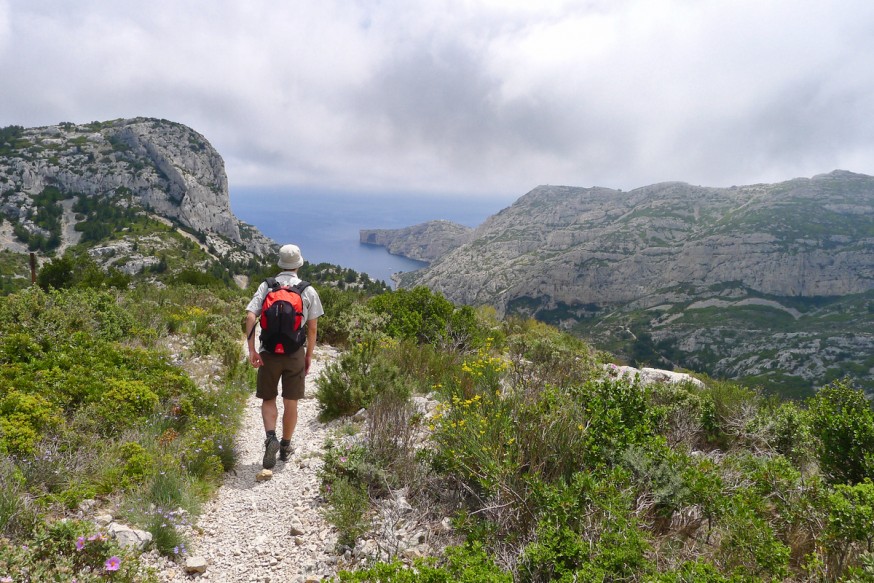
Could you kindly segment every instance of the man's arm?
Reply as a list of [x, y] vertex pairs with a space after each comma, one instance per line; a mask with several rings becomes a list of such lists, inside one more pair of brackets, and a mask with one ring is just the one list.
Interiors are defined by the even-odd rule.
[[306, 353], [305, 360], [306, 364], [305, 369], [305, 374], [308, 374], [311, 364], [313, 352], [316, 344], [318, 319], [315, 318], [307, 322], [307, 334]]
[[248, 352], [248, 356], [250, 364], [255, 367], [260, 367], [263, 363], [259, 354], [256, 349], [255, 344], [254, 331], [258, 317], [252, 311], [247, 311], [246, 324], [245, 329], [247, 338]]

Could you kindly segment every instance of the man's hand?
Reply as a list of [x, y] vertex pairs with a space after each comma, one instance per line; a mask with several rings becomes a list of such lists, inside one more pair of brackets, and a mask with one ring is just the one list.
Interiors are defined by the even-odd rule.
[[254, 367], [257, 368], [263, 365], [263, 361], [255, 347], [254, 333], [257, 320], [257, 316], [252, 312], [247, 312], [245, 327], [244, 329], [247, 333], [247, 344], [250, 364]]

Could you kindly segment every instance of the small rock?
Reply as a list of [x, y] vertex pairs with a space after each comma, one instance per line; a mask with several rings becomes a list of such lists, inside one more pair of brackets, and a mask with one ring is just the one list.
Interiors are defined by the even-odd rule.
[[289, 532], [290, 536], [297, 536], [304, 535], [305, 533], [303, 526], [299, 520], [294, 520], [291, 525]]
[[206, 572], [208, 564], [207, 560], [201, 556], [190, 556], [185, 559], [184, 569], [187, 574], [201, 574]]
[[97, 503], [97, 501], [93, 499], [83, 499], [79, 504], [79, 509], [86, 513], [87, 513], [94, 509]]
[[135, 548], [142, 551], [151, 541], [152, 537], [151, 533], [145, 531], [134, 529], [122, 524], [113, 522], [109, 525], [108, 529], [110, 534], [118, 543], [123, 548]]
[[405, 497], [399, 497], [396, 502], [398, 510], [403, 513], [408, 513], [412, 511], [413, 507], [409, 503]]
[[266, 469], [262, 469], [256, 476], [256, 481], [261, 482], [270, 480], [273, 476], [273, 471]]
[[96, 516], [95, 515], [94, 520], [95, 524], [99, 526], [106, 526], [113, 521], [113, 516], [110, 514], [100, 514]]

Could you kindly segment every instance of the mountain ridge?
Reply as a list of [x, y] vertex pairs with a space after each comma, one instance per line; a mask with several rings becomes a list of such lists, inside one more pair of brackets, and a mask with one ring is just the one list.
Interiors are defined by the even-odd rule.
[[[800, 310], [792, 333], [816, 335], [817, 326], [809, 320], [821, 298], [862, 298], [854, 309], [863, 311], [845, 330], [858, 341], [848, 348], [839, 330], [832, 329], [819, 341], [851, 356], [830, 358], [813, 373], [803, 373], [798, 365], [791, 367], [791, 375], [811, 384], [852, 366], [868, 368], [855, 376], [874, 381], [865, 361], [874, 340], [862, 324], [868, 322], [866, 298], [874, 289], [874, 178], [840, 170], [776, 183], [719, 188], [695, 186], [682, 182], [666, 182], [626, 191], [598, 187], [538, 186], [478, 226], [470, 241], [456, 247], [421, 270], [398, 275], [400, 287], [423, 285], [442, 293], [456, 303], [494, 306], [500, 313], [530, 315], [599, 341], [600, 345], [635, 359], [635, 339], [618, 339], [630, 329], [650, 337], [645, 351], [657, 366], [672, 362], [714, 374], [738, 378], [766, 366], [751, 352], [733, 355], [724, 341], [707, 334], [719, 328], [716, 322], [707, 323], [704, 330], [679, 332], [683, 323], [711, 312], [744, 313], [743, 330], [759, 353], [767, 352], [766, 342], [776, 332], [763, 323], [790, 310]], [[702, 357], [708, 343], [715, 344], [717, 355]], [[730, 300], [728, 305], [700, 303], [715, 299]], [[684, 335], [700, 336], [692, 349]], [[768, 311], [767, 319], [754, 311]]]
[[66, 122], [55, 125], [32, 128], [9, 126], [0, 132], [0, 215], [16, 225], [20, 234], [48, 239], [57, 235], [40, 220], [41, 209], [46, 203], [38, 198], [48, 190], [59, 193], [54, 198], [71, 198], [82, 195], [116, 203], [129, 196], [148, 211], [176, 222], [182, 227], [200, 233], [208, 244], [217, 249], [244, 248], [253, 256], [263, 256], [272, 251], [273, 243], [254, 228], [239, 221], [230, 209], [228, 183], [222, 158], [204, 136], [183, 124], [152, 118], [138, 117], [78, 125]]

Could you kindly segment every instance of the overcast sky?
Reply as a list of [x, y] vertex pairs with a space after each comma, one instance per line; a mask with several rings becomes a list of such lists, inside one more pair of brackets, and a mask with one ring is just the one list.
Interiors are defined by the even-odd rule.
[[632, 188], [669, 179], [710, 186], [772, 182], [841, 169], [874, 175], [874, 3], [870, 0], [542, 0], [149, 0], [0, 0], [0, 125], [32, 126], [147, 116], [182, 122], [203, 134], [224, 157], [231, 189], [265, 185], [339, 190], [517, 196], [540, 184]]

